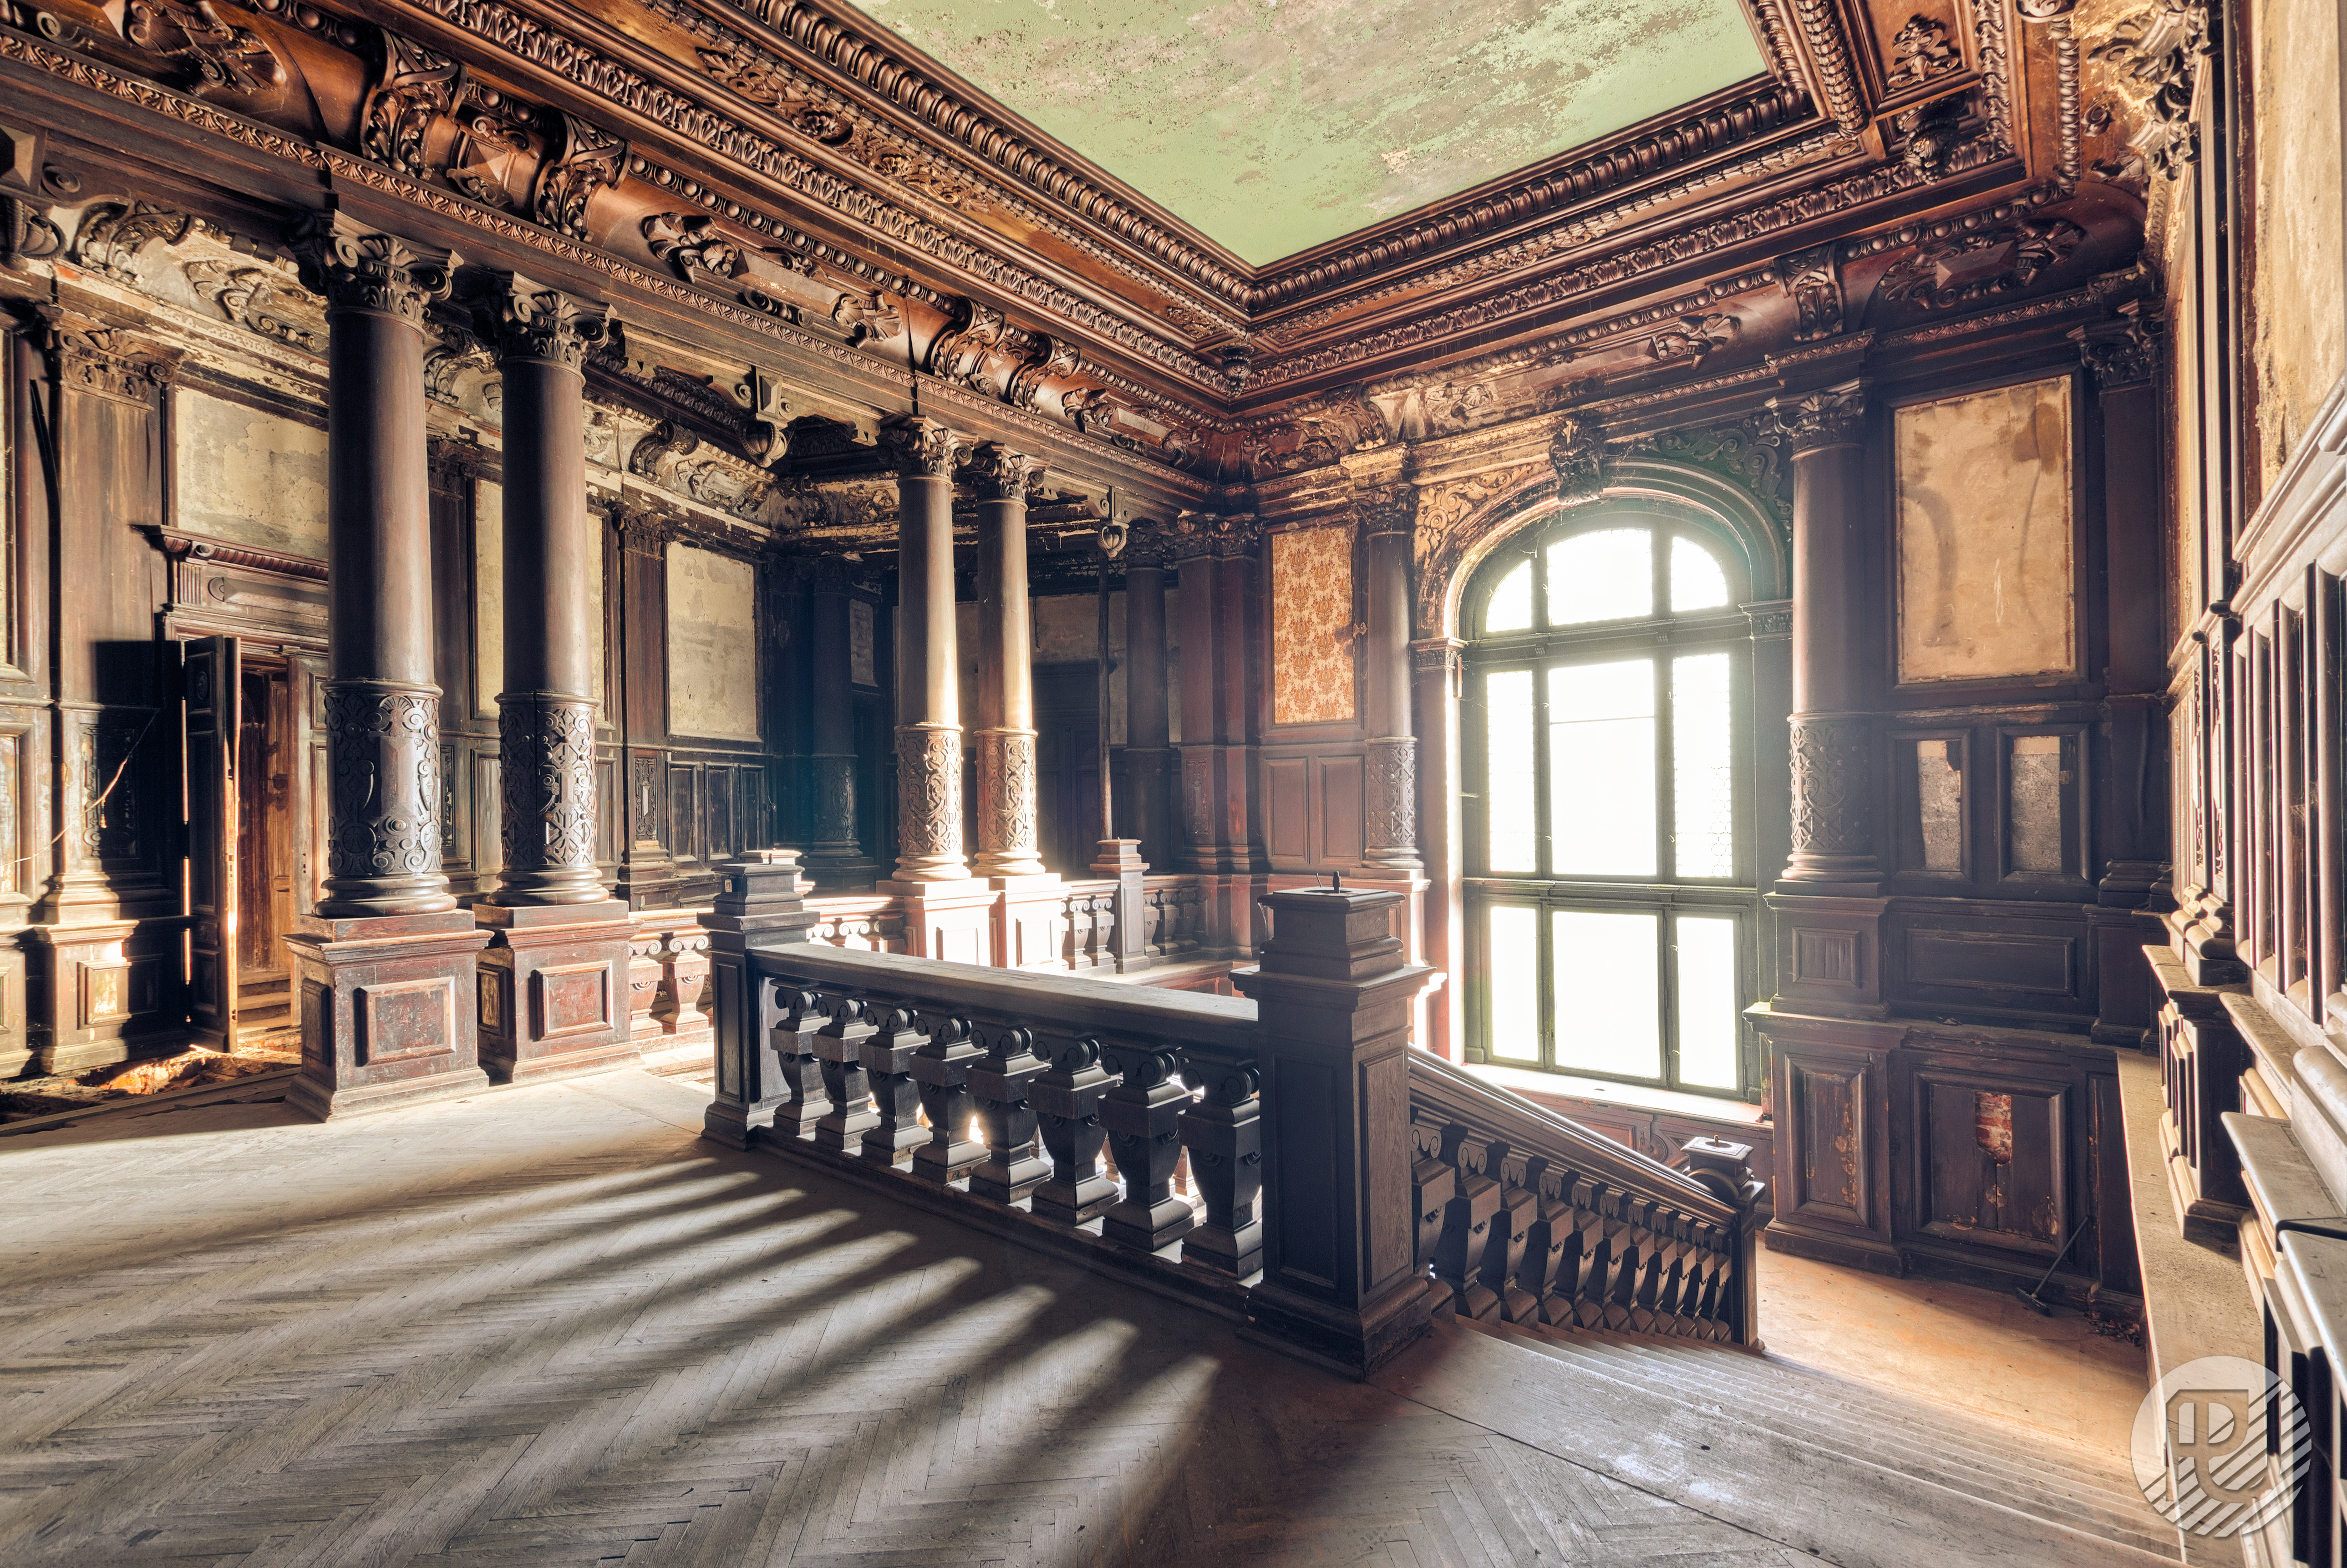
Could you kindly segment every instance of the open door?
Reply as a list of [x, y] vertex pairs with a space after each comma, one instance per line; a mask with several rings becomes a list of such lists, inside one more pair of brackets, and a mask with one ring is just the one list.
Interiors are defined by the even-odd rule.
[[190, 641], [184, 662], [188, 820], [188, 901], [190, 918], [190, 999], [191, 1031], [199, 1044], [227, 1050], [235, 1040], [237, 1000], [240, 815], [238, 799], [242, 679], [239, 642], [235, 638], [215, 637]]

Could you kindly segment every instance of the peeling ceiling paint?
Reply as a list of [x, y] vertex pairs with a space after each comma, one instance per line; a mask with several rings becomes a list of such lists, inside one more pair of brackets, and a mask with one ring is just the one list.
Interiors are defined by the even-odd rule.
[[1153, 0], [856, 0], [906, 41], [1253, 264], [1264, 265], [1527, 166], [1764, 72], [1751, 28], [1737, 0], [1220, 0], [1195, 10]]

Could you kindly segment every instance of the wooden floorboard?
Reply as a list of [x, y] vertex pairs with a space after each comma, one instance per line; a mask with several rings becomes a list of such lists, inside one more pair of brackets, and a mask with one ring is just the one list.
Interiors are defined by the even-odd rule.
[[[1666, 1564], [1680, 1568], [1868, 1561], [1828, 1547], [1816, 1555], [1563, 1456], [1538, 1430], [1512, 1436], [1392, 1389], [1349, 1383], [1240, 1340], [1219, 1320], [787, 1163], [699, 1141], [697, 1093], [677, 1081], [630, 1074], [516, 1090], [319, 1127], [272, 1104], [203, 1104], [106, 1117], [0, 1141], [0, 1563], [229, 1563], [271, 1568], [641, 1563], [907, 1568], [928, 1564]], [[1522, 1353], [1557, 1388], [1570, 1374]]]

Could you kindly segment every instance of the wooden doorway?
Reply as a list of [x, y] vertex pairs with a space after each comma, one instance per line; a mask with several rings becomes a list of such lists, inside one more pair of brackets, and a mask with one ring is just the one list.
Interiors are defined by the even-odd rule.
[[296, 839], [297, 764], [303, 760], [292, 663], [282, 654], [250, 650], [236, 637], [192, 640], [185, 661], [190, 1028], [200, 1043], [223, 1050], [297, 1025], [284, 939], [301, 908], [297, 879], [302, 860]]

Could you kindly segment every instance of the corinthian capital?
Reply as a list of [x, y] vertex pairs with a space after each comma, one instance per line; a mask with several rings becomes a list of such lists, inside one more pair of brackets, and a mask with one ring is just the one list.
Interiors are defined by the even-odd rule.
[[989, 442], [971, 449], [960, 473], [978, 499], [999, 501], [1025, 500], [1041, 478], [1045, 468], [1040, 461], [1011, 450], [999, 443]]
[[327, 297], [331, 308], [379, 311], [421, 327], [427, 307], [446, 295], [458, 257], [447, 249], [415, 243], [394, 235], [370, 231], [342, 212], [313, 216], [295, 228], [291, 240], [304, 286]]
[[1789, 442], [1792, 454], [1798, 456], [1832, 446], [1855, 444], [1861, 436], [1866, 411], [1866, 389], [1863, 381], [1853, 381], [1820, 390], [1769, 399], [1767, 405], [1777, 432]]
[[1370, 535], [1409, 534], [1413, 530], [1418, 506], [1418, 490], [1409, 484], [1395, 484], [1366, 489], [1358, 493], [1357, 508]]
[[486, 303], [493, 310], [495, 333], [502, 359], [521, 358], [552, 361], [574, 371], [580, 368], [589, 345], [602, 342], [610, 329], [609, 307], [583, 302], [515, 272], [498, 272]]
[[899, 415], [884, 420], [878, 430], [878, 444], [885, 459], [905, 477], [951, 478], [962, 446], [961, 437], [942, 423], [918, 415]]

